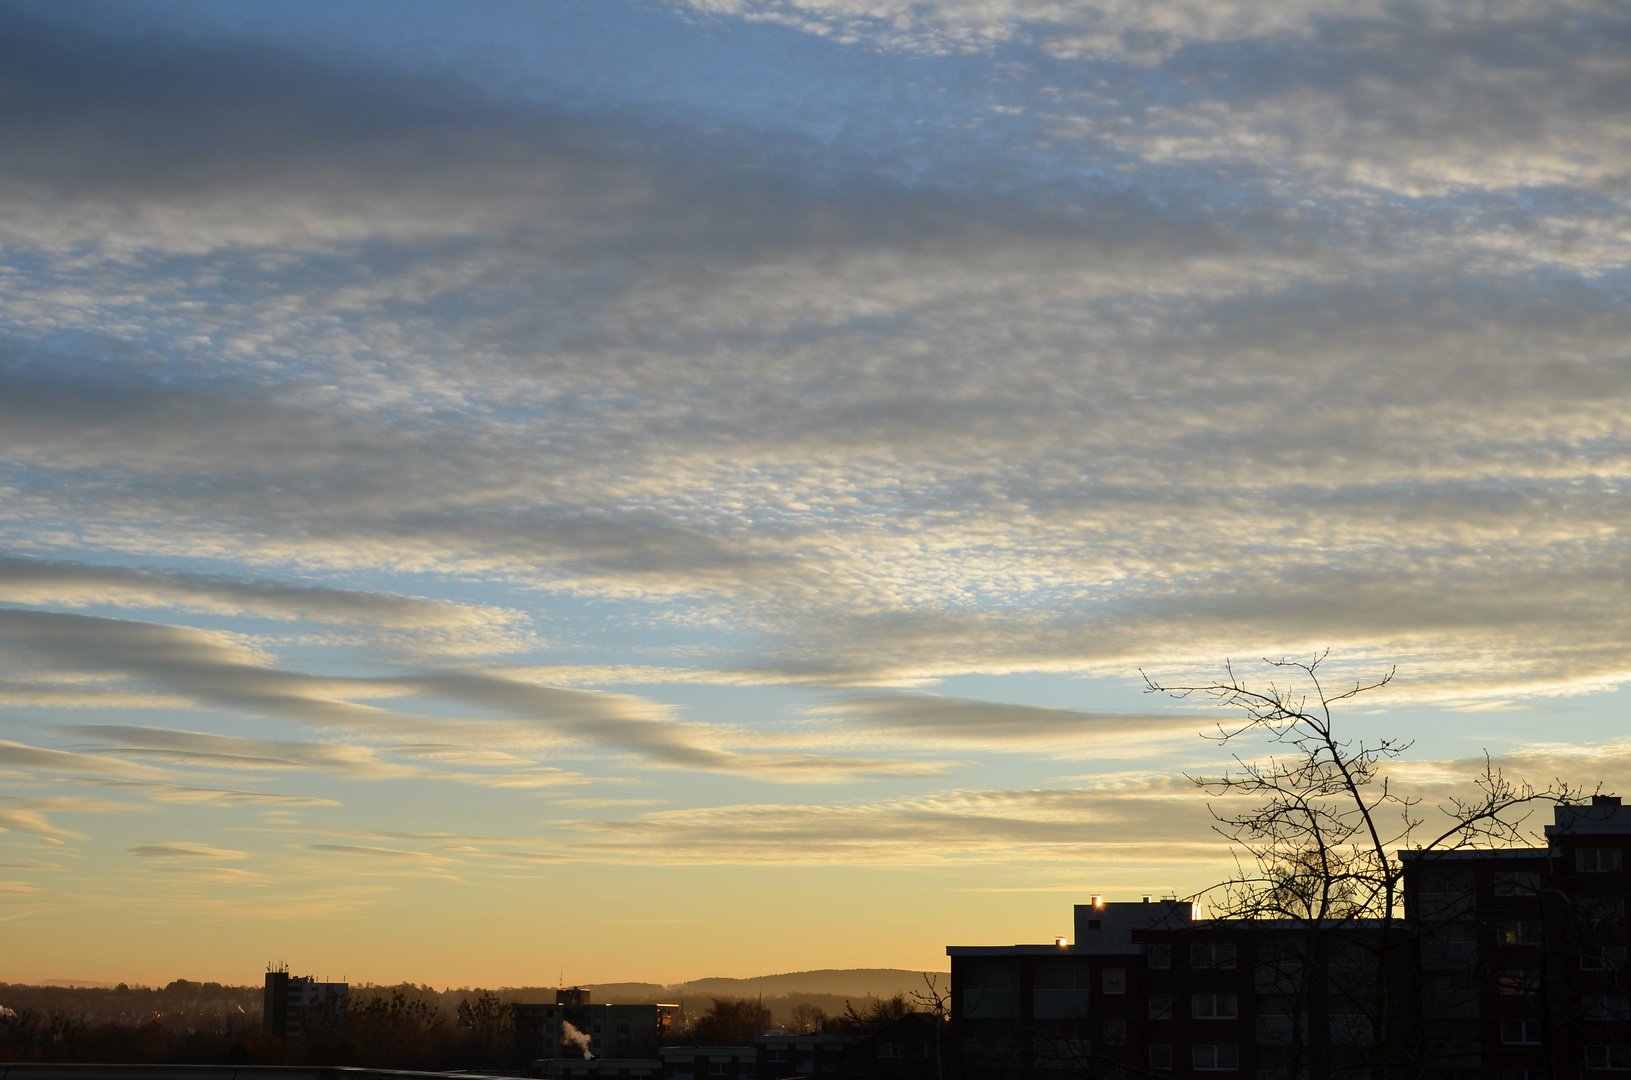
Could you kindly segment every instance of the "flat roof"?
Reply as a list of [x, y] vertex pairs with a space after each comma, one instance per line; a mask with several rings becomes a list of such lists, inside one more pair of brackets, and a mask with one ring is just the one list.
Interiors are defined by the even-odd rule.
[[478, 1073], [444, 1073], [335, 1066], [265, 1066], [43, 1063], [0, 1063], [0, 1080], [155, 1080], [250, 1080], [398, 1080], [459, 1080], [486, 1076]]
[[1060, 946], [1056, 944], [1035, 944], [1029, 945], [994, 946], [946, 946], [947, 956], [1057, 955], [1088, 956], [1103, 955], [1140, 955], [1143, 951], [1143, 945], [1101, 946]]
[[1402, 861], [1475, 861], [1497, 859], [1535, 859], [1547, 857], [1553, 853], [1547, 848], [1503, 848], [1447, 851], [1399, 849], [1398, 854]]

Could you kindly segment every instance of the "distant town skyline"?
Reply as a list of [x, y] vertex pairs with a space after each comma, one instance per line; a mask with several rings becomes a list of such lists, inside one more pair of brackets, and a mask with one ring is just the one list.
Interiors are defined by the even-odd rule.
[[1192, 776], [1226, 768], [1230, 749], [1200, 737], [1228, 718], [1201, 700], [1145, 693], [1142, 671], [1171, 683], [1328, 649], [1332, 681], [1398, 674], [1343, 715], [1344, 731], [1415, 740], [1393, 777], [1432, 804], [1492, 756], [1513, 774], [1623, 791], [1628, 761], [1628, 243], [1627, 11], [1605, 3], [1118, 0], [658, 0], [18, 2], [0, 9], [0, 981], [258, 982], [268, 960], [350, 981], [499, 986], [682, 980], [843, 967], [945, 968], [945, 945], [1054, 940], [1073, 901], [1193, 894], [1232, 866]]

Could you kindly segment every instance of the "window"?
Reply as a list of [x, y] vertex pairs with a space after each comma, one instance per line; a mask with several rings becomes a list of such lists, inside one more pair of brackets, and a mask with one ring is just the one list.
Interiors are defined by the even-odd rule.
[[1595, 1021], [1620, 1021], [1631, 1020], [1631, 998], [1621, 995], [1586, 995], [1581, 999], [1584, 1010], [1584, 1019]]
[[1102, 978], [1103, 992], [1108, 995], [1120, 995], [1126, 993], [1126, 970], [1119, 968], [1107, 968], [1102, 970]]
[[1520, 1020], [1506, 1020], [1501, 1022], [1501, 1042], [1507, 1045], [1530, 1045], [1542, 1043], [1542, 1026], [1540, 1020], [1522, 1019]]
[[1235, 1019], [1238, 1015], [1238, 1003], [1236, 994], [1195, 994], [1191, 996], [1191, 1019]]
[[1589, 947], [1582, 952], [1581, 961], [1582, 968], [1588, 970], [1609, 970], [1623, 967], [1627, 959], [1627, 948], [1616, 944], [1594, 947]]
[[1105, 1041], [1112, 1045], [1124, 1045], [1127, 1040], [1127, 1023], [1125, 1019], [1116, 1018], [1103, 1020], [1103, 1030]]
[[1421, 866], [1418, 878], [1420, 893], [1461, 893], [1471, 891], [1473, 887], [1472, 869], [1470, 865], [1449, 863], [1436, 865], [1428, 864]]
[[1171, 1044], [1150, 1044], [1148, 1048], [1149, 1054], [1149, 1068], [1159, 1070], [1171, 1070], [1173, 1061], [1172, 1048]]
[[1237, 1070], [1239, 1066], [1238, 1046], [1231, 1044], [1195, 1044], [1192, 1048], [1192, 1067], [1198, 1071], [1218, 1071]]
[[1426, 929], [1423, 934], [1423, 940], [1435, 945], [1458, 945], [1476, 942], [1476, 924], [1452, 922], [1437, 925]]
[[1375, 951], [1361, 944], [1352, 942], [1337, 942], [1330, 945], [1327, 950], [1327, 966], [1338, 968], [1364, 968], [1373, 966], [1376, 960]]
[[1585, 1050], [1585, 1068], [1595, 1070], [1631, 1070], [1631, 1045], [1586, 1045]]
[[973, 966], [969, 972], [969, 983], [971, 988], [990, 990], [1012, 990], [1017, 988], [1017, 981], [1011, 969], [996, 967]]
[[1147, 955], [1147, 966], [1152, 969], [1170, 969], [1172, 965], [1171, 956], [1171, 945], [1167, 943], [1153, 943], [1148, 946]]
[[1210, 943], [1191, 945], [1191, 963], [1193, 967], [1208, 968], [1234, 968], [1236, 963], [1236, 946], [1231, 943]]
[[1546, 1080], [1545, 1070], [1535, 1069], [1508, 1069], [1503, 1071], [1503, 1080]]
[[1625, 909], [1624, 898], [1617, 898], [1586, 900], [1581, 901], [1580, 917], [1587, 922], [1623, 922], [1625, 918]]
[[1475, 1047], [1481, 1042], [1480, 1022], [1476, 1020], [1454, 1019], [1439, 1019], [1425, 1021], [1425, 1031], [1429, 1042], [1452, 1046]]
[[966, 1017], [988, 1019], [1015, 1019], [1021, 1016], [1017, 975], [1011, 968], [971, 964], [966, 977], [963, 1004], [963, 1012]]
[[1148, 1017], [1152, 1020], [1170, 1020], [1172, 1016], [1172, 996], [1168, 994], [1151, 994], [1148, 999]]
[[710, 1062], [709, 1067], [709, 1075], [714, 1076], [725, 1076], [730, 1074], [730, 1062]]
[[1498, 975], [1497, 984], [1499, 993], [1503, 995], [1517, 995], [1538, 993], [1539, 987], [1539, 972], [1532, 969], [1510, 969]]
[[1494, 877], [1494, 895], [1499, 896], [1534, 896], [1540, 892], [1540, 874], [1536, 872], [1495, 872]]
[[616, 1028], [618, 1034], [628, 1034], [630, 1031], [630, 1025], [626, 1024], [618, 1024]]
[[1576, 869], [1581, 872], [1594, 873], [1617, 871], [1622, 868], [1622, 850], [1618, 848], [1578, 848], [1575, 853]]
[[1038, 963], [1034, 975], [1034, 988], [1041, 990], [1078, 990], [1078, 979], [1082, 980], [1079, 989], [1090, 989], [1089, 972], [1085, 965], [1075, 960], [1061, 959], [1052, 961], [1044, 960]]
[[1529, 921], [1518, 921], [1514, 922], [1498, 922], [1496, 928], [1496, 935], [1497, 944], [1507, 946], [1539, 943], [1542, 939], [1541, 924]]
[[783, 1047], [773, 1047], [766, 1050], [766, 1060], [769, 1062], [784, 1062], [788, 1061], [789, 1057], [787, 1049]]

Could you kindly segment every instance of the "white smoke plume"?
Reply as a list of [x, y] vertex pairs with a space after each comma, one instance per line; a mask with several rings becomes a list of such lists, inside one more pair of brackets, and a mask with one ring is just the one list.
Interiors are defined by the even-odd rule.
[[582, 1032], [569, 1022], [562, 1021], [562, 1043], [576, 1045], [579, 1049], [584, 1060], [592, 1058], [590, 1037]]

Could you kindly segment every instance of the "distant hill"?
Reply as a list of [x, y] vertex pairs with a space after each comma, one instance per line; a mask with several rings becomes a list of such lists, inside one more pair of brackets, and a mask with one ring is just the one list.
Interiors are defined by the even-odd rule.
[[[924, 989], [924, 973], [905, 969], [822, 969], [818, 970], [737, 979], [729, 978], [705, 978], [667, 987], [668, 992], [691, 995], [778, 996], [793, 994], [818, 994], [844, 996], [885, 998], [900, 993], [909, 994]], [[938, 973], [945, 983], [946, 973]]]
[[[790, 995], [815, 995], [857, 999], [890, 997], [896, 994], [911, 994], [924, 988], [924, 973], [906, 969], [822, 969], [818, 970], [741, 978], [712, 977], [674, 984], [630, 983], [585, 984], [596, 1001], [619, 1002], [692, 999], [711, 996], [728, 997], [784, 997]], [[945, 985], [947, 976], [941, 971], [939, 980]]]

